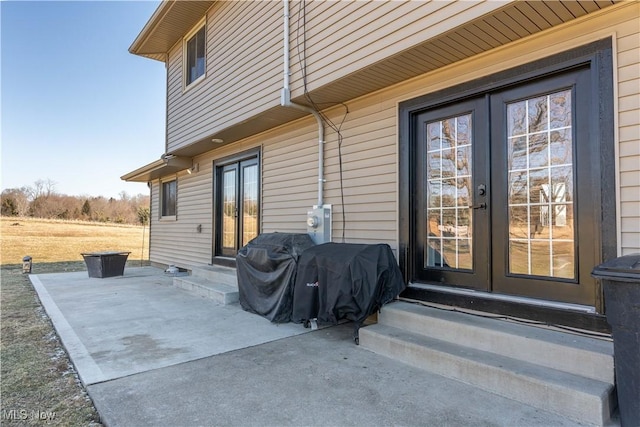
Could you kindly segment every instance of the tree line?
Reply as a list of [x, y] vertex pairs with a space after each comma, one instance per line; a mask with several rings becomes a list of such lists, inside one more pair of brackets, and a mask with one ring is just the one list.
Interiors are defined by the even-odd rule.
[[123, 191], [119, 194], [119, 198], [113, 198], [86, 196], [70, 196], [58, 193], [55, 189], [55, 182], [48, 180], [37, 180], [33, 186], [5, 189], [0, 195], [0, 214], [4, 216], [31, 217], [52, 219], [79, 220], [131, 224], [147, 224], [149, 219], [150, 199], [148, 195], [141, 195], [131, 196]]

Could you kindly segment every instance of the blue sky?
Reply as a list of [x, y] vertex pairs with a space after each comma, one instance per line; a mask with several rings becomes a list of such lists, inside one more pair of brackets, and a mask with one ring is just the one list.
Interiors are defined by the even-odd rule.
[[1, 189], [31, 186], [38, 180], [53, 180], [56, 192], [76, 196], [82, 195], [116, 197], [123, 191], [131, 195], [148, 194], [147, 184], [123, 182], [119, 176], [160, 158], [164, 150], [166, 76], [164, 63], [130, 54], [128, 49], [158, 5], [160, 1], [38, 1], [0, 1], [1, 51]]

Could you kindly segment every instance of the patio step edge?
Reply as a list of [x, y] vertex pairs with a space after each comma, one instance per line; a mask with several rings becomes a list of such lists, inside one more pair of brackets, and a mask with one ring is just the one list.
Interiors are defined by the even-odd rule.
[[528, 404], [539, 409], [555, 413], [581, 423], [588, 423], [594, 425], [605, 425], [609, 422], [614, 403], [612, 397], [614, 385], [545, 367], [457, 344], [436, 339], [378, 323], [360, 329], [360, 344], [363, 348], [421, 369], [463, 382], [499, 395]]
[[238, 287], [236, 269], [229, 267], [219, 266], [203, 266], [193, 267], [191, 270], [191, 277], [196, 278], [205, 279], [215, 283], [220, 283], [237, 288]]
[[239, 293], [238, 288], [227, 284], [214, 282], [200, 277], [188, 276], [184, 276], [180, 277], [174, 277], [173, 281], [173, 285], [178, 288], [182, 289], [199, 296], [213, 300], [218, 303], [225, 305], [237, 303], [239, 299]]
[[541, 365], [554, 369], [609, 383], [614, 383], [614, 370], [613, 343], [609, 340], [604, 340], [547, 329], [496, 319], [481, 317], [459, 312], [439, 309], [405, 302], [395, 302], [384, 307], [379, 314], [379, 323], [437, 339], [454, 343], [465, 343], [466, 346]]

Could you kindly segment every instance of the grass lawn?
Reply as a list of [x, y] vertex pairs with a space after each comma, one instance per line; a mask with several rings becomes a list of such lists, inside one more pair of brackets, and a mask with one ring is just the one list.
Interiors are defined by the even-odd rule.
[[144, 229], [139, 226], [71, 221], [59, 221], [29, 218], [0, 217], [0, 232], [2, 248], [0, 254], [0, 264], [16, 264], [21, 263], [24, 256], [32, 256], [34, 263], [83, 261], [81, 253], [85, 252], [106, 251], [126, 251], [131, 252], [128, 260], [135, 260], [148, 259], [148, 228]]
[[22, 256], [29, 255], [33, 257], [33, 275], [58, 272], [86, 271], [86, 267], [80, 253], [107, 250], [132, 251], [126, 266], [146, 265], [148, 242], [143, 252], [142, 227], [1, 217], [0, 222], [1, 249], [0, 254], [0, 360], [1, 364], [0, 399], [0, 425], [20, 425], [101, 426], [99, 416], [78, 378], [74, 368], [35, 292], [27, 275], [22, 273]]

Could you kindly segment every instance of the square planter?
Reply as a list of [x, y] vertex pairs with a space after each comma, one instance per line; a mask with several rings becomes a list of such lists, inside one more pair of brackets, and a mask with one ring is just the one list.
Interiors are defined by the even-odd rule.
[[124, 269], [126, 261], [130, 252], [95, 252], [91, 253], [81, 253], [87, 266], [89, 278], [103, 278], [121, 276], [124, 274]]

